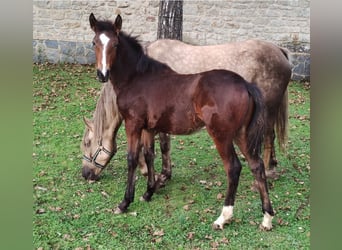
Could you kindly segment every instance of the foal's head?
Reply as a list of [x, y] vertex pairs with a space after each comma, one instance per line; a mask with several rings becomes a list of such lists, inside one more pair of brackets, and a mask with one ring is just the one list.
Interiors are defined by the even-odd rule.
[[95, 50], [97, 74], [99, 81], [104, 82], [108, 81], [109, 77], [109, 71], [111, 67], [111, 63], [115, 60], [117, 47], [119, 42], [118, 36], [121, 29], [122, 23], [122, 19], [120, 15], [117, 16], [115, 22], [113, 23], [109, 21], [98, 21], [92, 12], [89, 17], [90, 27], [95, 33], [93, 40], [93, 45]]

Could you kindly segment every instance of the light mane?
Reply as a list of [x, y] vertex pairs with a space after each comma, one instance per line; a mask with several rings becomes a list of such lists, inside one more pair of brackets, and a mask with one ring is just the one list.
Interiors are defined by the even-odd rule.
[[116, 100], [116, 94], [110, 81], [105, 83], [104, 82], [93, 116], [94, 130], [94, 136], [95, 140], [100, 141], [102, 140], [104, 131], [108, 130], [111, 126], [118, 121], [121, 117], [118, 111]]

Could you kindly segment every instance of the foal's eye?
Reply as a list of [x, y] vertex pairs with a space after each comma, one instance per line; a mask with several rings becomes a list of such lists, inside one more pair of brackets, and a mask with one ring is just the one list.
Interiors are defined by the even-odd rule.
[[92, 42], [92, 46], [94, 47], [95, 46], [95, 42], [93, 40]]

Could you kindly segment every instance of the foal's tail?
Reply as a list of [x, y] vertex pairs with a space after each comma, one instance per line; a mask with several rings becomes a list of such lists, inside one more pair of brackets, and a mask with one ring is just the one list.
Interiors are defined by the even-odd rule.
[[248, 92], [254, 103], [253, 107], [253, 111], [252, 118], [247, 128], [248, 151], [251, 156], [255, 157], [259, 156], [261, 152], [265, 129], [265, 125], [264, 110], [265, 110], [263, 97], [261, 92], [257, 85], [248, 83], [246, 85]]

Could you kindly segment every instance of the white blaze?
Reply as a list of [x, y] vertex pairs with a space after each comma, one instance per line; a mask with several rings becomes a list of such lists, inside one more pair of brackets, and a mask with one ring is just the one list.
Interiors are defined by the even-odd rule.
[[105, 77], [106, 73], [106, 50], [108, 43], [110, 39], [105, 34], [101, 34], [99, 37], [101, 42], [103, 46], [102, 55], [102, 73]]

